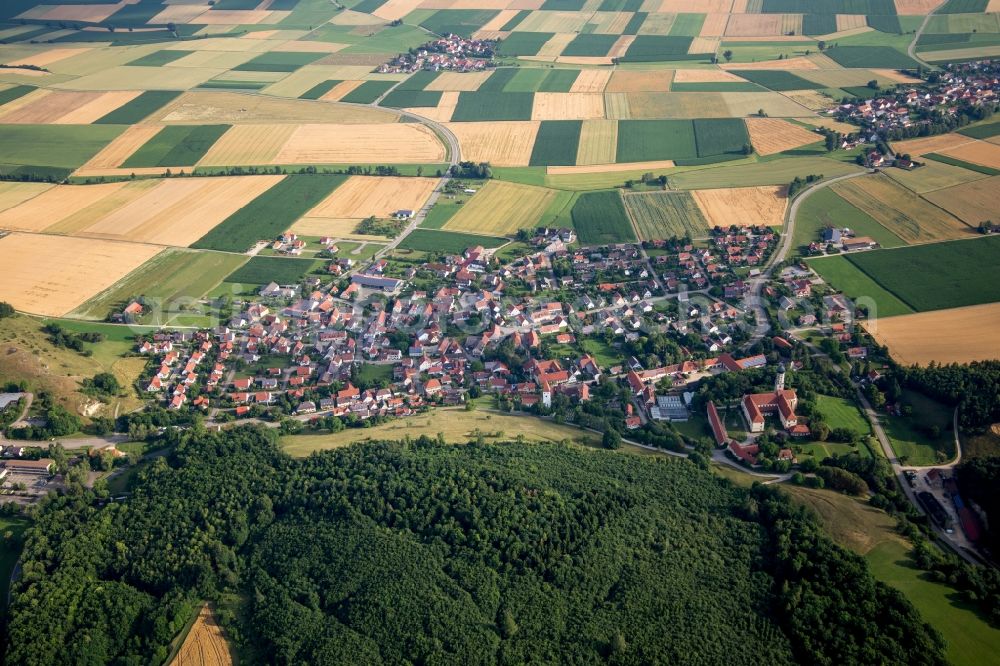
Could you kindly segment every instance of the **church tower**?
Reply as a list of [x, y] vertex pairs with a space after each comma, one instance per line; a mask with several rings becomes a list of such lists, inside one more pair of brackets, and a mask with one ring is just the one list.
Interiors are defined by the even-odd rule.
[[784, 390], [785, 386], [785, 367], [783, 363], [779, 365], [777, 373], [775, 380], [775, 391], [776, 393]]

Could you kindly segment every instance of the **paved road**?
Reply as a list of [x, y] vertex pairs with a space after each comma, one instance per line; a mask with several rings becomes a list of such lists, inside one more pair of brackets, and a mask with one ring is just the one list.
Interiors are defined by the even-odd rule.
[[792, 202], [786, 211], [782, 234], [778, 247], [772, 255], [767, 265], [759, 276], [750, 281], [751, 287], [745, 299], [745, 306], [753, 311], [755, 319], [755, 331], [743, 348], [748, 349], [764, 337], [770, 329], [761, 295], [762, 290], [770, 280], [777, 265], [785, 260], [792, 248], [796, 217], [801, 204], [816, 192], [838, 182], [864, 175], [868, 172], [862, 171], [821, 181], [800, 193]]
[[[933, 67], [916, 54], [916, 49], [917, 43], [927, 26], [931, 18], [940, 7], [937, 7], [926, 16], [916, 31], [912, 40], [907, 49], [907, 54], [913, 59], [926, 66]], [[945, 3], [941, 3], [942, 7]]]

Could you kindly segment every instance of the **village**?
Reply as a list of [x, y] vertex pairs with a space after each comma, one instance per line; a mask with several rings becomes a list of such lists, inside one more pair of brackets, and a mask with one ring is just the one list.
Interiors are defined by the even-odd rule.
[[449, 34], [426, 43], [409, 52], [400, 54], [388, 62], [378, 66], [375, 72], [385, 74], [411, 73], [423, 70], [434, 71], [452, 71], [463, 72], [482, 71], [491, 66], [497, 45], [496, 40], [470, 39], [453, 34]]

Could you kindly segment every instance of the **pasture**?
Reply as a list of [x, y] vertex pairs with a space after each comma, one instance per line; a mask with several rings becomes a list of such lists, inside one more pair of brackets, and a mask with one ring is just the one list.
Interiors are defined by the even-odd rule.
[[578, 197], [571, 211], [573, 225], [577, 232], [580, 243], [586, 245], [594, 245], [612, 243], [633, 242], [637, 240], [631, 223], [620, 193], [616, 191], [585, 192]]
[[199, 248], [236, 252], [243, 252], [260, 240], [269, 240], [289, 229], [296, 220], [313, 208], [347, 178], [340, 175], [298, 175], [286, 177], [261, 195], [229, 216], [191, 246]]
[[820, 233], [825, 228], [850, 228], [856, 235], [872, 237], [882, 248], [890, 248], [905, 245], [904, 241], [876, 221], [870, 216], [849, 203], [828, 187], [813, 192], [800, 205], [796, 219], [793, 240], [793, 248], [799, 248], [820, 240]]
[[880, 317], [890, 317], [900, 315], [911, 314], [914, 310], [896, 296], [851, 263], [845, 255], [840, 255], [807, 260], [808, 266], [835, 289], [862, 305], [867, 305], [871, 316]]
[[482, 246], [487, 249], [497, 248], [508, 242], [507, 238], [429, 229], [417, 229], [403, 239], [398, 247], [405, 250], [414, 250], [436, 254], [449, 253], [460, 253], [469, 247]]
[[1000, 236], [995, 235], [965, 240], [943, 242], [909, 247], [852, 254], [847, 257], [854, 266], [917, 311], [937, 310], [1000, 301], [1000, 262], [995, 261], [1000, 248]]
[[971, 235], [972, 229], [953, 216], [910, 192], [884, 175], [880, 174], [843, 181], [831, 187], [840, 196], [909, 244], [924, 243], [965, 237]]
[[538, 226], [542, 217], [556, 197], [556, 191], [549, 189], [494, 180], [486, 183], [479, 192], [472, 196], [444, 226], [444, 230], [501, 235], [512, 235], [520, 229]]
[[787, 203], [787, 188], [783, 186], [757, 186], [751, 187], [695, 190], [691, 192], [709, 225], [713, 227], [727, 227], [732, 224], [748, 224], [761, 226], [782, 227]]
[[235, 284], [265, 285], [273, 281], [282, 285], [295, 285], [322, 263], [312, 259], [280, 257], [254, 256], [226, 277], [225, 282]]
[[120, 279], [160, 252], [163, 248], [149, 245], [67, 237], [13, 233], [0, 239], [0, 265], [4, 266], [5, 278], [0, 284], [0, 301], [6, 301], [20, 311], [49, 316], [61, 316], [75, 309], [88, 299], [110, 287]]
[[879, 343], [886, 346], [894, 359], [902, 365], [927, 365], [931, 362], [942, 364], [956, 363], [965, 364], [977, 361], [995, 359], [997, 354], [996, 332], [1000, 329], [1000, 302], [977, 305], [884, 318], [866, 324], [865, 328]]
[[624, 195], [626, 208], [635, 224], [640, 240], [650, 240], [689, 236], [694, 239], [708, 237], [709, 225], [691, 194], [683, 192], [656, 192], [629, 194]]

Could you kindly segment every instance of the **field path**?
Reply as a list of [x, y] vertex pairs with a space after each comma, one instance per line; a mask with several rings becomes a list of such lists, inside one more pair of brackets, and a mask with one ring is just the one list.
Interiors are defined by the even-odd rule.
[[912, 40], [907, 49], [907, 54], [919, 63], [929, 67], [933, 67], [916, 54], [916, 45], [927, 26], [931, 18], [939, 8], [943, 7], [947, 3], [943, 2], [941, 4], [925, 16], [921, 24], [915, 32]]

